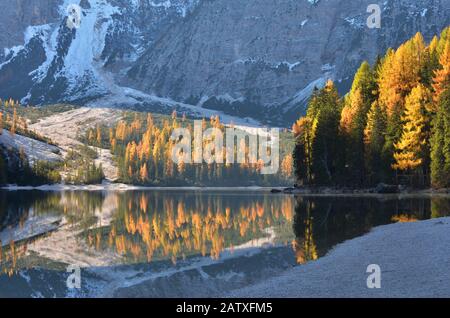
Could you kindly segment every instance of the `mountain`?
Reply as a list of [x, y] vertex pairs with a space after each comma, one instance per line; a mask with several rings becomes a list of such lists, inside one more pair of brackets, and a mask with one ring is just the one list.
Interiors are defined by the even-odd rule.
[[[17, 5], [11, 2], [0, 4], [7, 19], [0, 21], [0, 29], [12, 35], [0, 38], [4, 51], [0, 56], [0, 98], [12, 97], [26, 103], [41, 105], [58, 102], [66, 102], [96, 106], [130, 107], [154, 111], [167, 112], [174, 108], [197, 115], [208, 115], [217, 111], [243, 118], [253, 118], [268, 124], [289, 124], [304, 110], [308, 98], [315, 87], [321, 87], [328, 78], [334, 79], [343, 93], [348, 87], [352, 75], [362, 61], [366, 59], [372, 62], [389, 47], [395, 47], [418, 31], [422, 32], [427, 40], [450, 24], [450, 0], [387, 0], [382, 4], [381, 29], [369, 29], [366, 24], [368, 6], [373, 0], [132, 0], [63, 0], [57, 1], [17, 0]], [[82, 10], [80, 29], [67, 28], [66, 7], [73, 2], [79, 4]], [[11, 30], [9, 26], [11, 19], [20, 20]]]
[[[159, 35], [169, 26], [185, 16], [197, 0], [146, 1], [112, 0], [104, 0], [58, 1], [54, 0], [53, 14], [42, 14], [42, 19], [46, 24], [32, 24], [32, 19], [28, 19], [31, 24], [17, 33], [25, 33], [23, 43], [5, 49], [0, 59], [0, 96], [20, 99], [23, 103], [44, 104], [59, 102], [84, 103], [122, 90], [115, 85], [115, 80], [144, 52], [154, 43]], [[68, 28], [67, 19], [67, 8], [74, 3], [81, 7], [80, 28]], [[35, 11], [36, 7], [46, 8], [48, 4], [43, 2], [30, 7], [29, 0], [16, 0], [24, 10], [18, 16], [25, 15], [27, 11]], [[12, 2], [5, 7], [6, 15], [15, 11], [16, 5]], [[7, 30], [9, 25], [1, 21], [0, 30]], [[49, 9], [42, 12], [53, 11]]]

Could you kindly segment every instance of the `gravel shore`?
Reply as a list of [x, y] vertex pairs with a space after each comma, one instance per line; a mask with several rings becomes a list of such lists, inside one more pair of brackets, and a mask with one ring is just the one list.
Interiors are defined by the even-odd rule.
[[[296, 297], [396, 297], [450, 297], [450, 217], [412, 223], [399, 223], [380, 227], [375, 229], [368, 235], [345, 242], [339, 245], [326, 256], [317, 261], [296, 267], [278, 276], [258, 284], [224, 295], [228, 297], [275, 298]], [[381, 289], [368, 289], [367, 284], [367, 279], [371, 273], [366, 272], [369, 264], [378, 264], [381, 269]]]

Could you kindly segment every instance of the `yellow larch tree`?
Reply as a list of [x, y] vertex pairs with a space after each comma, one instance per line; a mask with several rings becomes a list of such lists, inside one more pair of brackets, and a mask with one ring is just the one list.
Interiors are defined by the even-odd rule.
[[432, 97], [430, 92], [427, 88], [420, 84], [412, 90], [411, 94], [407, 96], [405, 106], [405, 113], [403, 119], [403, 126], [401, 139], [395, 145], [395, 151], [394, 156], [395, 162], [392, 167], [397, 170], [414, 170], [424, 165], [427, 161], [428, 154], [427, 143], [429, 136], [429, 130], [430, 120], [427, 114], [428, 104], [432, 102]]
[[435, 102], [438, 102], [441, 95], [444, 91], [450, 87], [450, 40], [445, 44], [444, 50], [440, 56], [439, 60], [440, 68], [436, 70], [434, 76], [433, 81], [434, 97]]
[[16, 108], [14, 108], [13, 114], [13, 118], [10, 129], [10, 133], [13, 135], [15, 135], [17, 127], [17, 123], [18, 119]]
[[287, 178], [291, 177], [292, 176], [293, 168], [293, 158], [291, 154], [288, 154], [283, 158], [281, 166], [282, 170], [282, 174]]

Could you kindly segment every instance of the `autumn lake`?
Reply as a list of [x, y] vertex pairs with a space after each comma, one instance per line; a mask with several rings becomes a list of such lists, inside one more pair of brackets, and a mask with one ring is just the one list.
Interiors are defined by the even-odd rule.
[[[326, 255], [338, 244], [368, 234], [374, 227], [399, 222], [414, 222], [450, 215], [450, 199], [446, 197], [381, 196], [349, 197], [305, 197], [270, 193], [263, 191], [198, 191], [190, 190], [154, 191], [61, 191], [51, 192], [31, 191], [0, 191], [0, 297], [211, 297], [225, 295], [231, 291], [254, 284], [277, 275], [291, 268], [315, 261]], [[79, 286], [73, 286], [73, 275], [79, 273]]]

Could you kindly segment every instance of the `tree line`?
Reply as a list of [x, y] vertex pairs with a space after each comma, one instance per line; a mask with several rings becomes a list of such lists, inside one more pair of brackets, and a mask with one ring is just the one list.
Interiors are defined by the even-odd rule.
[[[112, 127], [98, 126], [87, 131], [83, 141], [92, 146], [110, 149], [114, 155], [119, 171], [119, 181], [124, 183], [151, 186], [182, 186], [193, 185], [197, 186], [238, 185], [246, 186], [255, 185], [263, 186], [278, 185], [285, 185], [293, 182], [293, 169], [292, 146], [287, 143], [281, 143], [280, 166], [279, 173], [272, 175], [262, 175], [260, 171], [264, 164], [261, 160], [252, 160], [248, 142], [243, 142], [235, 146], [235, 151], [239, 150], [246, 154], [245, 162], [237, 164], [215, 163], [185, 163], [181, 159], [177, 165], [172, 158], [174, 146], [178, 143], [172, 137], [173, 130], [177, 128], [187, 128], [193, 137], [193, 122], [184, 115], [179, 117], [175, 110], [171, 117], [155, 115], [148, 113], [130, 113], [122, 120]], [[205, 129], [213, 127], [224, 131], [226, 126], [222, 123], [217, 115], [208, 120], [202, 119], [202, 128]], [[203, 140], [203, 145], [213, 144], [214, 137]], [[226, 151], [225, 147], [221, 149], [214, 149], [214, 153], [221, 152], [225, 157]], [[191, 154], [178, 153], [179, 156], [186, 156]]]
[[390, 49], [371, 66], [368, 62], [363, 62], [355, 75], [350, 92], [341, 98], [333, 82], [329, 80], [323, 89], [316, 89], [309, 103], [307, 114], [295, 122], [292, 129], [296, 139], [294, 154], [295, 175], [299, 183], [303, 185], [349, 186], [356, 187], [371, 186], [381, 182], [445, 188], [450, 186], [450, 26], [428, 44], [420, 33], [401, 45], [397, 50]]

